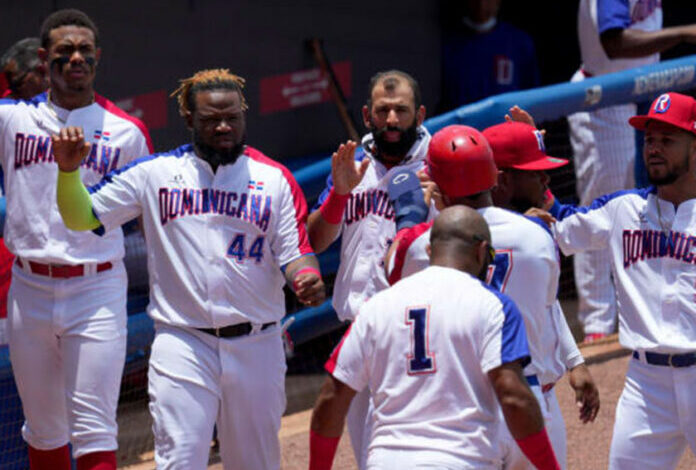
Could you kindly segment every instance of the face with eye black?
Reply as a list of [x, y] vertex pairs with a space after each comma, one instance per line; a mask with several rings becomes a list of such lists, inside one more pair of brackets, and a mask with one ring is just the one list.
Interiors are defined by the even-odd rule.
[[96, 74], [96, 68], [102, 50], [96, 47], [94, 32], [86, 27], [71, 25], [66, 25], [51, 30], [49, 34], [50, 40], [47, 49], [39, 48], [39, 57], [47, 63], [51, 89], [59, 94], [77, 94], [91, 91]]

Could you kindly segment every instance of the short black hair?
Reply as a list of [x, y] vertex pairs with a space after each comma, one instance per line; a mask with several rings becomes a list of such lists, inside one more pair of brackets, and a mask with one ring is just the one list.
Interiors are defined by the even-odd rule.
[[95, 45], [99, 45], [99, 32], [94, 22], [90, 19], [88, 15], [80, 10], [74, 9], [63, 9], [54, 12], [46, 18], [42, 24], [40, 33], [41, 47], [47, 49], [50, 44], [50, 32], [53, 30], [63, 26], [74, 26], [83, 27], [89, 29], [93, 32], [95, 40]]
[[420, 87], [417, 81], [409, 74], [400, 70], [394, 69], [390, 70], [379, 72], [372, 76], [369, 82], [367, 100], [366, 104], [368, 108], [372, 108], [372, 94], [374, 89], [378, 84], [383, 82], [386, 90], [394, 89], [401, 80], [406, 81], [413, 93], [415, 109], [417, 111], [422, 103]]

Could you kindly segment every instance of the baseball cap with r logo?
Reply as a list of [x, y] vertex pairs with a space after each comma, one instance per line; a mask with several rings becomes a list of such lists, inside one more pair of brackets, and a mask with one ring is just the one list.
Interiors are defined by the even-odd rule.
[[659, 96], [652, 104], [647, 115], [632, 116], [628, 121], [630, 125], [639, 130], [644, 131], [649, 121], [653, 120], [658, 121], [672, 125], [688, 132], [696, 134], [696, 100], [689, 96], [673, 92], [669, 92]]

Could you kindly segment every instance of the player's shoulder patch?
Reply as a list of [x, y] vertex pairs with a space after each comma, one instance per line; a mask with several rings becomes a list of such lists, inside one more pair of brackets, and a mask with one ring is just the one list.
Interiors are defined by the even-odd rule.
[[38, 107], [41, 103], [45, 103], [47, 100], [47, 93], [45, 92], [31, 98], [27, 100], [8, 98], [0, 98], [0, 105], [11, 105], [24, 104], [28, 106]]

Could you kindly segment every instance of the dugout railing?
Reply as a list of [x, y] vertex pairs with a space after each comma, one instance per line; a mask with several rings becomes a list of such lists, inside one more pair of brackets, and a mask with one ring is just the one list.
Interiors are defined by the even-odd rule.
[[[549, 155], [572, 159], [565, 116], [576, 112], [596, 109], [629, 102], [646, 103], [665, 91], [680, 91], [692, 94], [696, 86], [696, 55], [572, 83], [565, 83], [491, 97], [445, 114], [428, 119], [424, 124], [431, 133], [451, 124], [466, 124], [480, 129], [501, 122], [511, 106], [518, 105], [531, 113], [540, 128], [546, 129], [546, 148]], [[153, 334], [153, 324], [146, 314], [147, 295], [144, 250], [141, 238], [136, 234], [126, 238], [126, 264], [131, 284], [128, 303], [128, 339], [127, 360], [119, 406], [119, 463], [132, 462], [139, 455], [151, 449], [150, 422], [147, 412], [146, 369], [149, 347]], [[316, 374], [343, 326], [338, 320], [329, 300], [315, 308], [299, 308], [292, 296], [288, 296], [288, 313], [284, 321], [289, 321], [287, 348], [290, 374], [307, 372]], [[22, 419], [21, 408], [12, 376], [8, 350], [4, 340], [4, 320], [0, 318], [0, 470], [28, 468], [25, 447], [20, 435]], [[330, 158], [319, 158], [315, 162], [293, 172], [311, 207], [324, 186], [330, 170]], [[572, 200], [575, 195], [575, 182], [572, 164], [553, 172], [551, 186], [555, 195], [562, 200]], [[339, 259], [338, 246], [336, 242], [319, 257], [330, 294]], [[561, 279], [561, 297], [574, 296], [573, 276], [566, 262]], [[289, 380], [287, 390], [289, 400], [301, 386], [294, 386]], [[4, 223], [4, 198], [0, 198], [0, 223]], [[323, 337], [328, 337], [322, 346], [314, 346]], [[300, 358], [292, 358], [295, 352]]]

